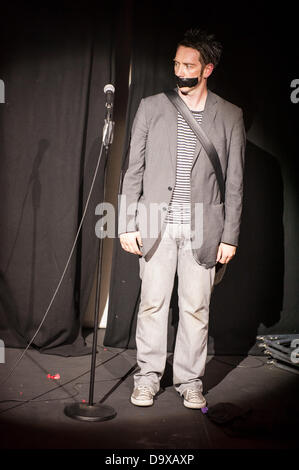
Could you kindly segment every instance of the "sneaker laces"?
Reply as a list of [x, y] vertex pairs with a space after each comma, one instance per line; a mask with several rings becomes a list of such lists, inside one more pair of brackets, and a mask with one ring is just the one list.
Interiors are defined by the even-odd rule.
[[195, 389], [188, 389], [187, 394], [187, 399], [189, 400], [193, 400], [193, 399], [202, 401], [202, 399], [201, 392], [199, 390]]
[[152, 391], [148, 386], [144, 385], [141, 385], [136, 388], [142, 393], [139, 394], [143, 397], [148, 398], [150, 394], [151, 398], [153, 395]]

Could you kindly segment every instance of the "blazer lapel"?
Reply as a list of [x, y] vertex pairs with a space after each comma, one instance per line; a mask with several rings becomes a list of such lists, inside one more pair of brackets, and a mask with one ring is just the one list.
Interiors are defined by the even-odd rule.
[[178, 129], [177, 124], [177, 112], [176, 108], [172, 105], [165, 95], [165, 104], [164, 113], [166, 129], [168, 136], [169, 149], [174, 173], [176, 172], [177, 152], [177, 133]]

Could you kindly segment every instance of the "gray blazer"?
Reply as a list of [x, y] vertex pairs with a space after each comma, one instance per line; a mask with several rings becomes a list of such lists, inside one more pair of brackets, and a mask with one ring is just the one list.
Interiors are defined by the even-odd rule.
[[[220, 203], [220, 191], [212, 165], [201, 144], [197, 140], [191, 173], [191, 210], [192, 250], [196, 261], [207, 268], [213, 267], [216, 263], [217, 250], [220, 242], [238, 246], [242, 206], [244, 161], [246, 137], [241, 109], [208, 90], [207, 98], [203, 114], [202, 127], [213, 143], [219, 155], [225, 183], [225, 203]], [[132, 128], [128, 167], [123, 178], [122, 188], [119, 195], [119, 207], [118, 234], [139, 230], [143, 243], [142, 254], [148, 261], [158, 247], [165, 226], [164, 221], [175, 183], [177, 151], [177, 111], [164, 94], [160, 93], [141, 100]]]

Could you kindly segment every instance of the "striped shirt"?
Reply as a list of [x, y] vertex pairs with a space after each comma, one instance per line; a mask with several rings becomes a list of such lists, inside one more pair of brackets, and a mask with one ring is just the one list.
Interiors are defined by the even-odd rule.
[[[176, 177], [175, 185], [170, 203], [168, 209], [165, 222], [170, 223], [190, 223], [191, 219], [191, 171], [197, 138], [179, 112], [178, 115], [177, 154]], [[203, 111], [191, 111], [193, 115], [200, 125], [202, 121]]]

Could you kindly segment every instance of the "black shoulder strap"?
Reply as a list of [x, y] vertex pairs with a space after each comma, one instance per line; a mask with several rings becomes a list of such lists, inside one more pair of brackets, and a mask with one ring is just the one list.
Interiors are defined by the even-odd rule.
[[222, 170], [218, 154], [213, 144], [202, 128], [198, 123], [192, 114], [188, 107], [180, 97], [176, 91], [172, 90], [168, 90], [164, 93], [167, 97], [180, 113], [183, 117], [189, 126], [193, 131], [202, 145], [210, 160], [215, 172], [220, 191], [221, 197], [221, 202], [224, 202], [225, 198], [225, 187]]

